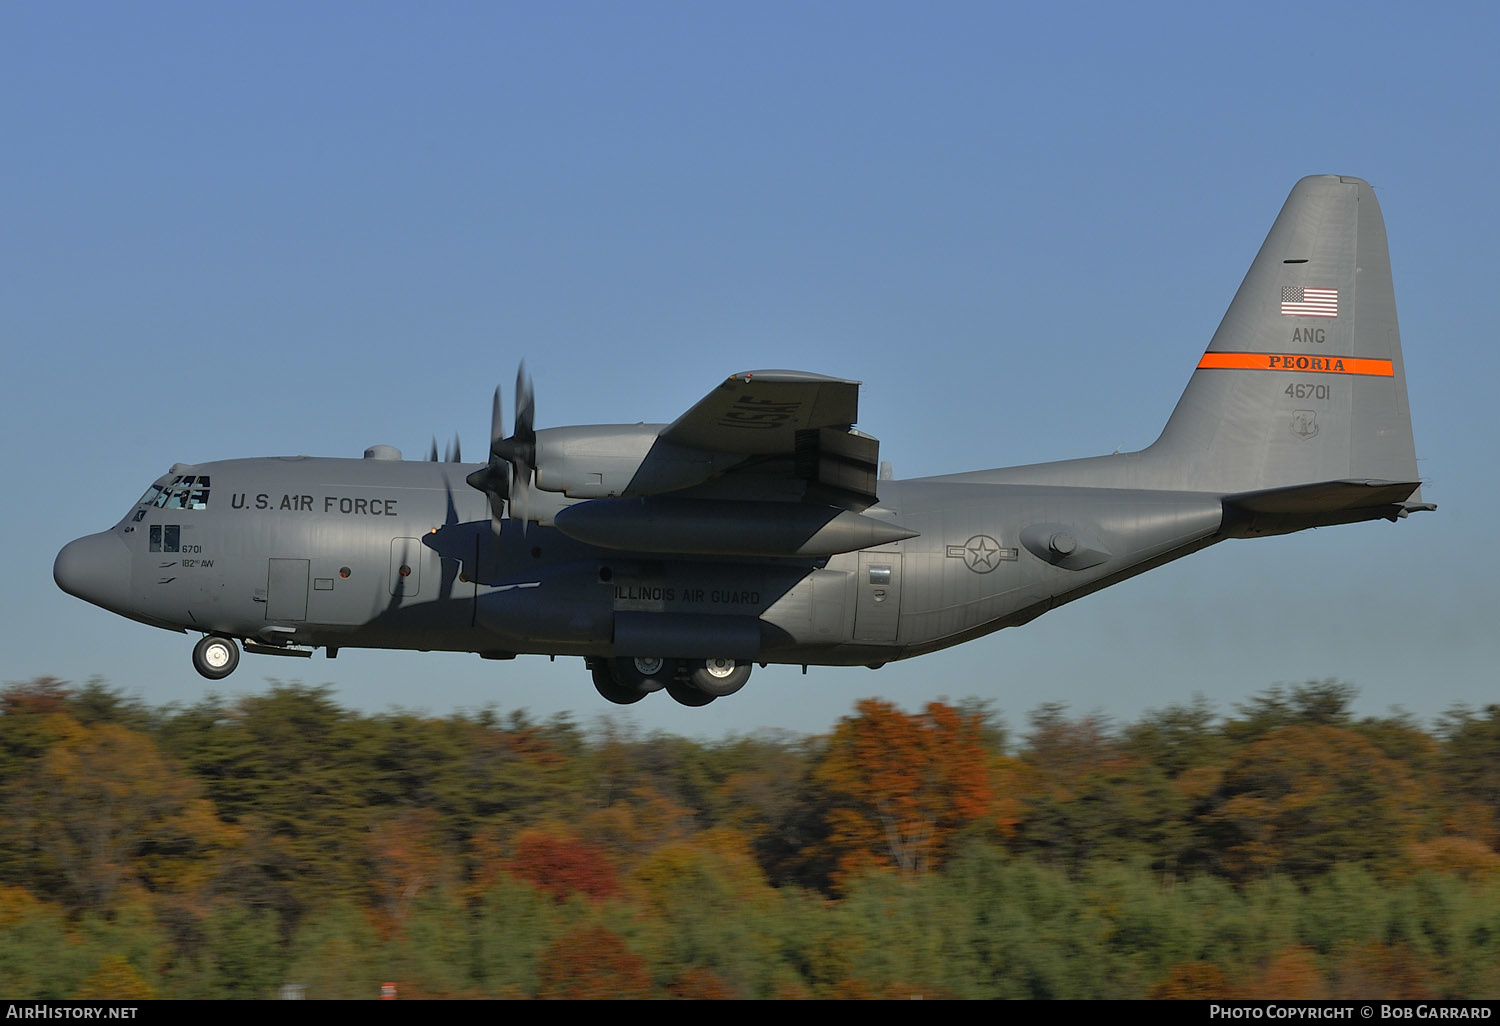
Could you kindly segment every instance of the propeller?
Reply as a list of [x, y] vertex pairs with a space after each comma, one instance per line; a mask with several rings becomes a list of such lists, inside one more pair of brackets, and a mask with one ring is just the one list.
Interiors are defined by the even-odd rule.
[[[459, 438], [456, 432], [453, 441], [445, 446], [442, 462], [461, 462], [461, 454]], [[427, 461], [438, 462], [439, 458], [436, 440], [433, 435]]]
[[513, 518], [520, 520], [524, 535], [529, 517], [529, 496], [536, 456], [534, 420], [534, 392], [523, 361], [518, 369], [515, 394], [517, 407], [514, 428], [510, 437], [503, 437], [502, 401], [499, 386], [495, 391], [492, 404], [490, 459], [485, 466], [467, 476], [467, 484], [489, 495], [494, 529], [498, 532], [507, 499], [511, 502]]
[[529, 517], [529, 497], [536, 457], [534, 421], [534, 391], [523, 360], [518, 368], [515, 390], [517, 408], [514, 429], [509, 439], [497, 439], [492, 446], [492, 455], [509, 463], [513, 470], [511, 481], [511, 495], [513, 506], [519, 506], [519, 517], [524, 535]]

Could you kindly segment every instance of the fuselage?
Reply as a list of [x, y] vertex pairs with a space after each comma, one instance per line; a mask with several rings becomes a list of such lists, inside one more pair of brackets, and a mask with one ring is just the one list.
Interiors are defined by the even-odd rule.
[[[588, 546], [545, 524], [572, 500], [538, 491], [539, 523], [492, 525], [486, 497], [464, 483], [476, 465], [398, 460], [288, 457], [177, 465], [111, 530], [73, 542], [57, 557], [57, 581], [75, 595], [148, 624], [302, 648], [360, 647], [610, 657], [633, 645], [672, 645], [673, 657], [724, 653], [748, 661], [806, 664], [875, 664], [932, 651], [1032, 619], [1049, 608], [1216, 541], [1224, 514], [1218, 496], [1195, 493], [1004, 483], [1006, 471], [956, 478], [880, 482], [879, 503], [864, 514], [916, 532], [916, 536], [831, 556], [770, 558], [689, 556]], [[741, 515], [742, 505], [725, 502], [725, 517]]]

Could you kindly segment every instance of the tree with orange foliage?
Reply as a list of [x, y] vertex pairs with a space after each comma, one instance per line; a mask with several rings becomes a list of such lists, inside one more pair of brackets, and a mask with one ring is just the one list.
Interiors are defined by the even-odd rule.
[[553, 999], [644, 999], [652, 996], [651, 981], [645, 960], [631, 952], [619, 936], [602, 926], [580, 928], [561, 937], [542, 954], [538, 964], [539, 997]]
[[1338, 950], [1331, 974], [1334, 980], [1332, 997], [1358, 1000], [1378, 997], [1393, 1000], [1432, 1000], [1444, 997], [1431, 964], [1402, 942], [1389, 944], [1374, 940], [1360, 942], [1345, 942]]
[[29, 842], [29, 854], [38, 881], [56, 887], [61, 897], [78, 909], [107, 910], [121, 888], [192, 898], [202, 891], [222, 868], [224, 855], [241, 843], [241, 831], [220, 821], [195, 781], [182, 773], [150, 738], [114, 724], [86, 727], [65, 713], [51, 713], [52, 728], [59, 738], [27, 767], [9, 794], [7, 823]]
[[1199, 1001], [1225, 997], [1231, 991], [1223, 973], [1214, 963], [1199, 961], [1171, 967], [1166, 978], [1149, 989], [1145, 996], [1147, 1000], [1190, 1000]]
[[400, 925], [410, 914], [417, 900], [433, 890], [456, 880], [458, 876], [457, 866], [441, 845], [436, 813], [425, 809], [407, 809], [385, 816], [372, 827], [366, 842], [373, 869], [372, 885], [381, 911], [392, 925]]
[[516, 840], [508, 868], [513, 875], [534, 885], [560, 902], [576, 892], [597, 899], [615, 896], [621, 891], [616, 868], [601, 847], [565, 834], [548, 832], [541, 829], [524, 830]]
[[1316, 953], [1304, 945], [1294, 945], [1276, 953], [1261, 974], [1245, 983], [1236, 997], [1243, 1000], [1309, 1001], [1327, 1001], [1332, 996], [1327, 979], [1319, 965]]
[[940, 702], [929, 703], [921, 714], [908, 715], [891, 703], [868, 698], [857, 705], [858, 715], [841, 720], [828, 742], [827, 750], [813, 777], [827, 789], [833, 805], [827, 814], [828, 842], [835, 852], [836, 877], [844, 881], [866, 870], [892, 866], [905, 874], [919, 874], [940, 865], [954, 832], [991, 816], [995, 799], [991, 778], [992, 754], [987, 745], [984, 713], [967, 714]]

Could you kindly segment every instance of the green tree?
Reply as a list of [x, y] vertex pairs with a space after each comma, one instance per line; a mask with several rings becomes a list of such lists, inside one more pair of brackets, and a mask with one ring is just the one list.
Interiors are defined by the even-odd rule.
[[1290, 726], [1327, 727], [1348, 727], [1353, 721], [1352, 704], [1359, 691], [1353, 685], [1329, 678], [1322, 681], [1310, 681], [1290, 687], [1278, 684], [1253, 697], [1248, 703], [1235, 705], [1240, 718], [1226, 722], [1223, 727], [1224, 736], [1239, 744], [1257, 739], [1275, 730]]
[[60, 905], [40, 900], [22, 887], [0, 884], [0, 977], [9, 998], [64, 998], [70, 996], [87, 971], [88, 956], [82, 945], [69, 936], [66, 912]]
[[317, 1000], [368, 1000], [378, 995], [381, 984], [389, 979], [382, 939], [369, 912], [350, 902], [327, 901], [312, 910], [302, 919], [289, 945], [282, 982], [304, 986], [307, 998]]
[[1123, 732], [1123, 747], [1132, 754], [1152, 764], [1170, 779], [1176, 780], [1195, 769], [1221, 765], [1227, 759], [1230, 745], [1216, 725], [1217, 716], [1203, 695], [1196, 695], [1189, 705], [1174, 704], [1161, 710], [1149, 710], [1136, 722], [1127, 726]]
[[1419, 832], [1421, 795], [1405, 767], [1381, 753], [1375, 745], [1352, 731], [1329, 726], [1293, 726], [1280, 728], [1243, 747], [1231, 762], [1203, 820], [1216, 845], [1223, 869], [1233, 878], [1242, 880], [1277, 872], [1306, 878], [1326, 871], [1341, 862], [1355, 862], [1386, 869], [1403, 856]]
[[1019, 783], [1019, 795], [1025, 807], [1014, 844], [1018, 851], [1035, 855], [1076, 874], [1094, 859], [1131, 860], [1174, 871], [1183, 860], [1192, 836], [1187, 824], [1188, 799], [1158, 767], [1134, 755], [1131, 744], [1122, 742], [1104, 719], [1092, 715], [1070, 720], [1062, 706], [1048, 703], [1034, 712], [1022, 758], [1029, 772]]
[[374, 815], [361, 795], [372, 773], [368, 725], [332, 702], [328, 689], [277, 684], [265, 695], [244, 697], [230, 706], [213, 697], [168, 718], [161, 729], [164, 742], [199, 777], [222, 816], [241, 828], [247, 840], [237, 883], [247, 900], [276, 909], [289, 933], [302, 911], [328, 899], [358, 898], [367, 891], [370, 870], [365, 839]]
[[1442, 740], [1439, 764], [1444, 793], [1451, 801], [1450, 832], [1471, 837], [1500, 853], [1500, 704], [1488, 704], [1480, 712], [1461, 706], [1449, 710], [1439, 721], [1436, 732]]
[[[728, 828], [715, 828], [658, 847], [639, 862], [629, 880], [629, 893], [636, 907], [648, 914], [658, 939], [652, 963], [672, 968], [674, 976], [685, 967], [711, 972], [714, 984], [744, 998], [772, 997], [775, 993], [779, 952], [774, 930], [769, 926], [779, 903], [743, 836]], [[670, 988], [673, 980], [658, 978], [658, 982]]]

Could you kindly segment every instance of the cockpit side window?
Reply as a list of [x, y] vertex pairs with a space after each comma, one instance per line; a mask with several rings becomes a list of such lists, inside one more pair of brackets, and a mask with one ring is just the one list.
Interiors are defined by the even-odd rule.
[[149, 529], [149, 552], [178, 552], [180, 548], [181, 534], [181, 525], [151, 525]]

